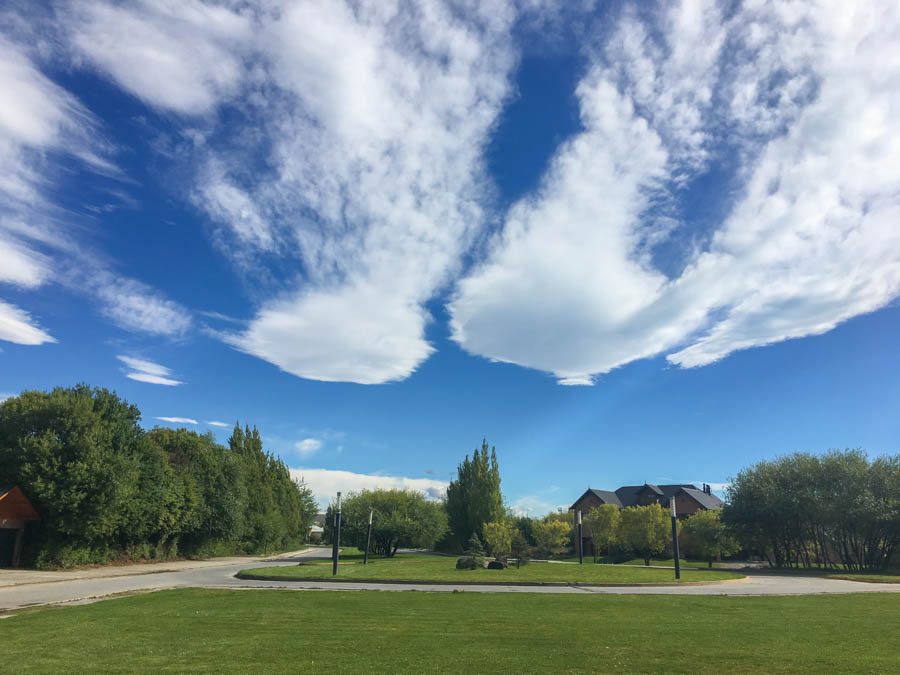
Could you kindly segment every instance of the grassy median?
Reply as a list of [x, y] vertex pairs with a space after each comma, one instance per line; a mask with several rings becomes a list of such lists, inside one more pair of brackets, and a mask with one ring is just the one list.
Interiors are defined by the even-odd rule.
[[164, 591], [87, 605], [15, 616], [0, 622], [4, 645], [4, 672], [469, 672], [684, 672], [697, 673], [790, 672], [900, 672], [900, 645], [892, 628], [900, 623], [900, 596], [894, 594], [776, 597], [578, 595], [185, 589]]
[[[536, 583], [556, 582], [585, 583], [675, 583], [674, 570], [631, 566], [610, 566], [587, 563], [581, 565], [568, 563], [532, 562], [519, 568], [514, 565], [504, 570], [455, 570], [456, 559], [436, 556], [399, 556], [389, 559], [375, 559], [364, 565], [354, 559], [339, 565], [339, 577], [358, 581], [369, 580], [375, 581], [402, 580], [430, 582], [477, 583], [527, 582]], [[329, 561], [286, 566], [254, 568], [242, 571], [241, 577], [315, 579], [332, 579], [332, 566]], [[715, 570], [687, 569], [682, 571], [680, 582], [718, 581], [743, 578], [742, 574]]]

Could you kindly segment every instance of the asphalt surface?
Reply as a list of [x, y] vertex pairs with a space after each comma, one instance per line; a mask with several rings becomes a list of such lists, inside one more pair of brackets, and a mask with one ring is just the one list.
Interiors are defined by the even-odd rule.
[[295, 564], [297, 560], [327, 557], [325, 550], [313, 550], [293, 557], [270, 561], [247, 560], [218, 566], [157, 573], [99, 578], [83, 578], [45, 583], [31, 583], [0, 587], [0, 612], [38, 605], [88, 601], [108, 595], [146, 590], [188, 587], [284, 589], [303, 590], [313, 589], [454, 592], [579, 594], [705, 595], [751, 596], [838, 593], [900, 593], [900, 584], [881, 584], [759, 573], [751, 573], [745, 581], [699, 586], [639, 587], [559, 586], [525, 586], [409, 584], [254, 581], [237, 579], [234, 575], [244, 568]]

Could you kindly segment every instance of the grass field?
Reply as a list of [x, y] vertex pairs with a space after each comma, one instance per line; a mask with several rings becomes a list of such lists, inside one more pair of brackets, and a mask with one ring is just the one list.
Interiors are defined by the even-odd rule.
[[900, 597], [892, 594], [779, 597], [553, 595], [513, 594], [183, 589], [174, 590], [16, 616], [0, 621], [6, 672], [412, 672], [685, 672], [698, 673], [789, 672], [900, 672], [900, 644], [894, 630], [900, 620]]
[[900, 575], [892, 574], [849, 573], [841, 572], [842, 573], [826, 574], [827, 578], [876, 583], [900, 583]]
[[[600, 556], [597, 560], [598, 564], [642, 565], [645, 565], [643, 558], [633, 558], [624, 560], [610, 556]], [[687, 567], [699, 567], [708, 568], [708, 562], [699, 560], [688, 559], [680, 558], [682, 568]], [[652, 558], [650, 562], [651, 566], [659, 566], [674, 567], [674, 562], [673, 558]], [[567, 562], [578, 562], [578, 556], [569, 556], [558, 559]], [[727, 563], [713, 561], [713, 568], [720, 568]], [[583, 559], [585, 564], [594, 562], [592, 556], [587, 556]]]
[[[421, 555], [399, 555], [392, 559], [370, 559], [369, 565], [363, 565], [351, 557], [339, 566], [338, 576], [359, 581], [366, 580], [408, 580], [465, 583], [539, 582], [617, 583], [656, 583], [675, 582], [673, 570], [623, 566], [582, 565], [558, 563], [532, 562], [517, 569], [514, 565], [505, 570], [455, 570], [456, 558]], [[281, 577], [316, 579], [332, 579], [332, 566], [330, 562], [323, 563], [259, 568], [244, 570], [240, 574], [266, 578]], [[742, 578], [741, 574], [711, 570], [683, 570], [681, 581], [717, 581]]]

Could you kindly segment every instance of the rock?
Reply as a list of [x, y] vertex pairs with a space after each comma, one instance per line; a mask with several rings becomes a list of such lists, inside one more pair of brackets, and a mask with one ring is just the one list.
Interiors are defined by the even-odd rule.
[[508, 566], [507, 562], [500, 560], [495, 560], [490, 562], [487, 566], [488, 569], [506, 569]]
[[462, 557], [457, 560], [456, 569], [467, 570], [472, 570], [476, 568], [476, 561], [469, 557]]

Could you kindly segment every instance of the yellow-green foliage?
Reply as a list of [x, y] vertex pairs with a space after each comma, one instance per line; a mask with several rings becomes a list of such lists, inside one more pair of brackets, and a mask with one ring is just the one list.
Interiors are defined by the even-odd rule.
[[618, 537], [620, 545], [624, 548], [633, 550], [645, 559], [645, 563], [649, 565], [649, 560], [652, 555], [663, 551], [669, 541], [671, 535], [670, 520], [665, 510], [658, 503], [645, 506], [628, 507], [621, 511], [620, 522], [618, 530]]
[[513, 526], [509, 523], [505, 521], [494, 521], [485, 524], [483, 530], [483, 538], [491, 555], [496, 556], [504, 556], [510, 553], [512, 545], [512, 538], [514, 530]]
[[721, 522], [719, 510], [710, 510], [706, 511], [699, 511], [684, 522], [683, 530], [686, 540], [688, 551], [694, 555], [710, 560], [717, 555], [730, 555], [739, 549], [737, 542], [727, 534], [724, 523]]
[[595, 550], [607, 550], [615, 543], [621, 516], [620, 510], [617, 506], [610, 504], [604, 504], [590, 510], [583, 520], [584, 532], [592, 538]]
[[557, 554], [565, 551], [567, 542], [571, 533], [571, 528], [567, 523], [557, 520], [544, 520], [533, 524], [533, 536], [535, 540], [537, 549], [551, 554]]

